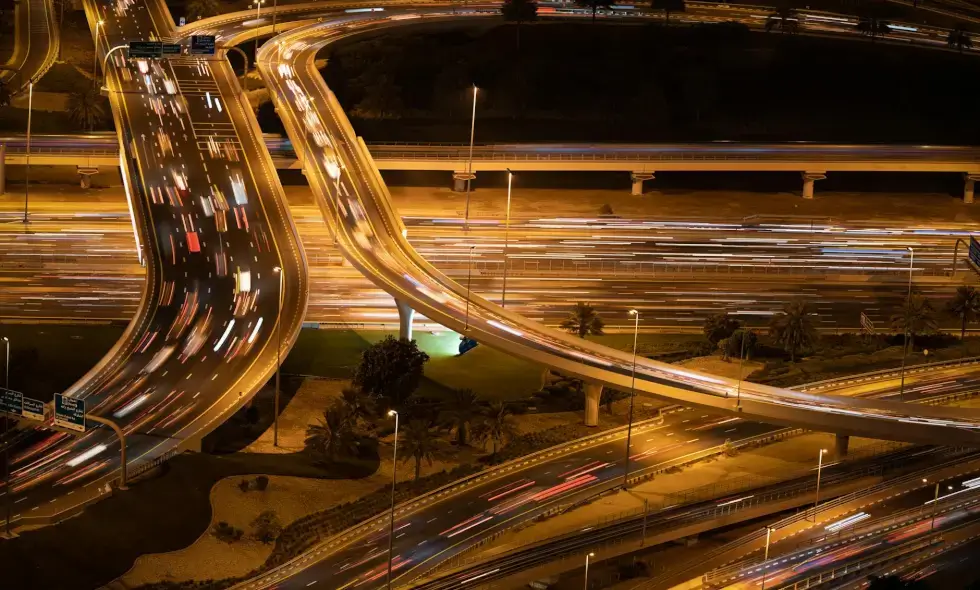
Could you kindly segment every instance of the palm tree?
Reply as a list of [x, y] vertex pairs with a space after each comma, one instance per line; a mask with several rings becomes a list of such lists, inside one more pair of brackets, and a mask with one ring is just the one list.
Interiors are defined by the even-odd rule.
[[584, 339], [587, 335], [603, 335], [604, 322], [598, 315], [595, 310], [589, 303], [578, 302], [569, 314], [568, 318], [561, 323], [560, 327], [571, 334], [575, 334]]
[[350, 387], [342, 389], [340, 400], [348, 415], [351, 421], [352, 426], [356, 426], [359, 420], [366, 420], [374, 414], [375, 403], [373, 398], [358, 388]]
[[457, 431], [457, 443], [460, 445], [467, 445], [467, 426], [478, 413], [478, 405], [479, 401], [473, 390], [466, 388], [454, 390], [445, 404], [443, 410], [445, 417], [449, 419], [456, 427]]
[[947, 46], [951, 49], [957, 49], [961, 54], [964, 49], [970, 49], [973, 47], [972, 38], [968, 33], [958, 26], [956, 29], [951, 30], [947, 37]]
[[960, 319], [961, 323], [961, 339], [965, 337], [965, 333], [967, 324], [976, 321], [980, 314], [980, 293], [973, 286], [958, 286], [954, 296], [947, 304], [947, 312], [952, 316]]
[[323, 416], [318, 423], [308, 425], [304, 445], [307, 450], [321, 457], [327, 462], [333, 462], [341, 455], [357, 455], [358, 445], [351, 427], [351, 418], [342, 404], [335, 404], [324, 411]]
[[735, 331], [741, 327], [741, 323], [726, 313], [719, 313], [707, 317], [703, 326], [702, 330], [707, 339], [713, 344], [730, 337]]
[[768, 32], [778, 27], [782, 33], [786, 33], [795, 34], [799, 32], [799, 19], [795, 8], [788, 6], [780, 6], [772, 13], [767, 18], [764, 29]]
[[473, 437], [485, 445], [488, 442], [492, 443], [492, 457], [496, 456], [499, 446], [517, 435], [517, 431], [512, 419], [509, 407], [503, 403], [495, 402], [490, 405], [486, 413], [481, 420], [473, 429]]
[[923, 334], [935, 331], [938, 325], [935, 316], [935, 311], [930, 301], [918, 293], [913, 293], [901, 312], [894, 314], [891, 319], [892, 328], [908, 335], [907, 345], [910, 351], [914, 348], [914, 339], [917, 334]]
[[686, 8], [685, 0], [651, 0], [650, 6], [654, 10], [662, 10], [665, 15], [665, 24], [669, 25], [669, 17], [671, 12], [684, 12]]
[[505, 0], [501, 6], [501, 10], [504, 20], [510, 22], [514, 22], [517, 24], [516, 31], [516, 41], [517, 51], [520, 52], [520, 39], [521, 25], [525, 22], [535, 21], [537, 17], [538, 4], [533, 0]]
[[810, 348], [817, 338], [817, 334], [811, 320], [811, 313], [806, 302], [802, 300], [790, 301], [785, 305], [783, 311], [773, 316], [770, 323], [769, 330], [772, 339], [791, 355], [791, 361], [795, 362], [796, 353]]
[[94, 83], [84, 89], [70, 93], [67, 104], [67, 110], [72, 121], [81, 128], [90, 132], [94, 130], [95, 126], [105, 118], [105, 113], [98, 85]]
[[186, 6], [189, 20], [195, 20], [218, 15], [221, 11], [221, 7], [218, 0], [190, 0]]
[[873, 43], [877, 37], [887, 35], [890, 31], [889, 22], [875, 15], [871, 15], [861, 17], [856, 27], [864, 36], [869, 36]]
[[403, 457], [403, 461], [415, 458], [415, 480], [419, 480], [421, 463], [424, 459], [431, 465], [437, 441], [431, 430], [429, 423], [421, 420], [411, 420], [402, 431], [399, 442], [406, 451]]
[[597, 11], [601, 8], [610, 8], [613, 4], [612, 0], [575, 0], [577, 5], [581, 7], [590, 9], [592, 12], [592, 19], [593, 25], [596, 21]]

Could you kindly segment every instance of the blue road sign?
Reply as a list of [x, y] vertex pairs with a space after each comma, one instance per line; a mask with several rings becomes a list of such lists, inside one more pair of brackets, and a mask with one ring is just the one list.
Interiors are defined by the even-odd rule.
[[0, 411], [6, 412], [20, 416], [23, 410], [23, 394], [12, 390], [0, 388]]
[[85, 432], [85, 404], [84, 400], [64, 396], [61, 394], [55, 394], [54, 403], [54, 425], [60, 427], [81, 432]]
[[161, 58], [163, 55], [163, 43], [159, 41], [130, 41], [128, 49], [128, 57], [133, 58]]
[[182, 54], [182, 46], [179, 44], [162, 44], [162, 56], [178, 56]]
[[45, 421], [45, 406], [44, 402], [30, 398], [24, 397], [23, 400], [23, 407], [22, 416], [28, 419], [38, 421]]
[[215, 55], [216, 50], [215, 35], [196, 35], [191, 37], [190, 54], [193, 55], [207, 55], [211, 56]]
[[969, 259], [976, 267], [980, 268], [980, 243], [975, 238], [971, 236], [970, 242], [969, 253]]

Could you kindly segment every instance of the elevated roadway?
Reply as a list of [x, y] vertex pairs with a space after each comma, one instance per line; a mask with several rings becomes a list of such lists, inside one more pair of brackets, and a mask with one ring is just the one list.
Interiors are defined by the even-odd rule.
[[[594, 413], [603, 385], [629, 391], [633, 358], [629, 354], [602, 347], [544, 327], [472, 294], [435, 269], [410, 246], [378, 170], [362, 140], [356, 136], [338, 102], [313, 65], [317, 52], [328, 43], [362, 32], [429, 20], [476, 19], [492, 16], [493, 11], [467, 10], [454, 15], [437, 8], [389, 10], [382, 16], [372, 13], [347, 14], [285, 33], [259, 50], [259, 66], [325, 218], [347, 260], [397, 299], [404, 337], [409, 337], [413, 309], [431, 319], [486, 344], [591, 383], [587, 395], [589, 409]], [[974, 445], [979, 442], [980, 413], [937, 408], [923, 409], [886, 401], [867, 402], [816, 394], [802, 394], [754, 384], [745, 384], [646, 360], [636, 366], [636, 391], [684, 404], [737, 413], [768, 422], [801, 425], [817, 430], [915, 442], [942, 441]]]
[[0, 83], [7, 86], [12, 95], [27, 91], [30, 82], [36, 83], [54, 63], [57, 57], [60, 43], [60, 33], [52, 0], [22, 0], [14, 3], [15, 35], [14, 52], [6, 64], [0, 65]]

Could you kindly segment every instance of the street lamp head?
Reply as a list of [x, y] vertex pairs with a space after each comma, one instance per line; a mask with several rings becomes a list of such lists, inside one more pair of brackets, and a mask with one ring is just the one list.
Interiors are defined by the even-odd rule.
[[387, 414], [389, 417], [393, 417], [398, 415], [398, 412], [396, 411], [397, 410], [391, 409], [387, 412]]
[[595, 557], [595, 553], [593, 552], [591, 552], [587, 555], [590, 557]]
[[2, 340], [5, 342], [9, 342], [9, 341], [8, 337], [4, 336], [3, 338], [2, 336]]
[[407, 228], [403, 228], [401, 233], [402, 235], [402, 237], [407, 238], [408, 232]]
[[281, 267], [277, 266], [276, 265], [273, 269], [273, 272], [277, 273], [277, 274], [281, 272]]
[[906, 246], [906, 249], [910, 252], [914, 252], [914, 251], [913, 247], [909, 246]]
[[629, 311], [629, 315], [634, 316], [634, 315], [638, 315], [638, 310], [634, 309], [630, 309]]
[[104, 24], [104, 20], [101, 19], [97, 21], [97, 26], [103, 26]]
[[928, 480], [925, 478], [923, 478], [922, 481], [922, 483], [928, 483]]
[[826, 449], [821, 449], [820, 452], [821, 455], [830, 452]]

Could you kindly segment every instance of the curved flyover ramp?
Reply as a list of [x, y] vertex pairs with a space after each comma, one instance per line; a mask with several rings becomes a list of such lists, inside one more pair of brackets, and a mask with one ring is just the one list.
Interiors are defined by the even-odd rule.
[[[199, 445], [200, 439], [239, 409], [265, 384], [276, 369], [277, 353], [286, 354], [299, 334], [308, 296], [305, 259], [273, 165], [252, 113], [225, 58], [180, 58], [163, 61], [126, 60], [117, 51], [108, 57], [108, 92], [120, 141], [121, 163], [138, 243], [148, 262], [147, 280], [139, 310], [119, 342], [104, 360], [64, 394], [87, 401], [87, 411], [118, 422], [127, 436], [130, 474], [153, 459]], [[54, 521], [96, 495], [119, 473], [118, 444], [112, 432], [90, 423], [89, 431], [78, 437], [46, 428], [21, 431], [12, 458], [11, 492], [18, 508], [13, 520], [28, 524]], [[173, 22], [154, 17], [147, 4], [90, 0], [84, 4], [92, 31], [105, 40], [100, 48], [172, 35]]]
[[[394, 26], [442, 20], [492, 18], [497, 9], [466, 8], [453, 13], [449, 7], [387, 8], [382, 11], [341, 15], [280, 35], [260, 48], [258, 64], [315, 194], [324, 218], [334, 232], [340, 248], [351, 263], [396, 299], [403, 314], [411, 314], [409, 307], [446, 326], [506, 352], [591, 382], [626, 390], [630, 388], [632, 356], [542, 326], [468, 292], [422, 259], [403, 236], [404, 228], [378, 170], [364, 144], [353, 130], [341, 107], [314, 66], [314, 58], [322, 47], [341, 39]], [[980, 412], [908, 405], [896, 402], [866, 400], [797, 392], [709, 375], [643, 359], [637, 365], [636, 391], [684, 404], [737, 413], [765, 422], [804, 426], [816, 430], [914, 442], [972, 445], [980, 444]]]

